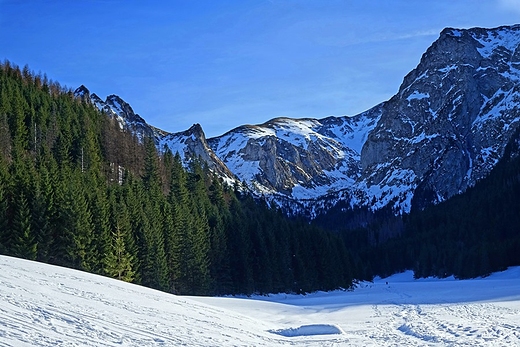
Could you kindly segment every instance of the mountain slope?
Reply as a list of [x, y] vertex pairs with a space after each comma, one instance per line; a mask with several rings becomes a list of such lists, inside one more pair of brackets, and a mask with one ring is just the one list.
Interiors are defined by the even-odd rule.
[[160, 149], [168, 148], [181, 154], [186, 163], [196, 157], [201, 157], [214, 170], [231, 182], [245, 181], [256, 195], [265, 197], [275, 202], [289, 213], [299, 213], [313, 216], [342, 200], [351, 206], [364, 206], [374, 210], [390, 205], [396, 212], [409, 212], [413, 205], [420, 209], [447, 199], [465, 190], [487, 175], [502, 156], [506, 144], [518, 127], [520, 116], [520, 53], [516, 51], [520, 42], [520, 25], [487, 29], [445, 29], [422, 57], [419, 65], [405, 77], [398, 93], [390, 99], [359, 115], [318, 119], [300, 119], [276, 118], [259, 125], [244, 125], [215, 138], [206, 139], [200, 126], [196, 125], [186, 132], [169, 134], [149, 126], [118, 98], [112, 95], [104, 102], [92, 95], [92, 102], [107, 113], [126, 120], [121, 125], [140, 134], [153, 134]]
[[493, 29], [445, 29], [423, 56], [418, 66], [406, 76], [397, 94], [389, 100], [362, 114], [351, 117], [332, 117], [320, 120], [274, 120], [256, 127], [240, 127], [218, 138], [209, 140], [213, 149], [238, 177], [249, 182], [257, 192], [295, 199], [316, 199], [316, 204], [336, 193], [336, 199], [346, 199], [352, 206], [359, 205], [377, 209], [390, 204], [398, 210], [407, 212], [412, 208], [412, 197], [417, 207], [422, 208], [432, 203], [437, 203], [463, 191], [488, 174], [501, 156], [505, 146], [518, 126], [519, 115], [519, 54], [516, 50], [520, 42], [520, 25]]
[[277, 118], [258, 126], [242, 126], [227, 133], [220, 137], [210, 139], [209, 143], [215, 152], [238, 178], [253, 186], [255, 190], [264, 194], [283, 194], [296, 199], [315, 198], [350, 186], [360, 174], [359, 164], [361, 147], [368, 133], [378, 120], [378, 110], [372, 110], [356, 117], [331, 117], [320, 120], [314, 119], [299, 119]]
[[153, 138], [159, 151], [163, 152], [167, 149], [171, 150], [174, 155], [178, 153], [185, 166], [189, 166], [191, 161], [200, 159], [207, 163], [208, 167], [223, 178], [229, 183], [233, 183], [235, 179], [234, 175], [211, 150], [207, 142], [203, 131], [199, 124], [195, 124], [189, 129], [185, 131], [177, 133], [169, 133], [153, 126], [149, 125], [142, 117], [135, 113], [129, 104], [116, 95], [109, 95], [104, 101], [95, 94], [91, 94], [87, 88], [82, 85], [75, 90], [74, 95], [92, 104], [109, 117], [117, 122], [121, 130], [130, 132], [136, 135], [141, 142], [145, 136]]
[[478, 28], [468, 30], [446, 29], [423, 56], [417, 68], [407, 75], [397, 94], [384, 105], [381, 120], [370, 134], [362, 150], [361, 161], [364, 181], [368, 189], [384, 189], [392, 195], [392, 187], [405, 184], [411, 192], [417, 187], [415, 202], [420, 207], [444, 200], [464, 190], [489, 173], [503, 153], [505, 146], [518, 126], [519, 114], [519, 56], [516, 50], [520, 42], [520, 25], [487, 30]]

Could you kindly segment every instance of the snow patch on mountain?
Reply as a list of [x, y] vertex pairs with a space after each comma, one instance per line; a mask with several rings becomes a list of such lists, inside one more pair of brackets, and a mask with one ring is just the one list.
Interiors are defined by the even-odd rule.
[[502, 27], [495, 30], [486, 30], [475, 33], [472, 33], [472, 37], [480, 43], [481, 47], [477, 48], [478, 52], [485, 58], [490, 58], [499, 51], [505, 49], [511, 52], [515, 51], [520, 43], [520, 38], [518, 35], [518, 29], [520, 29], [520, 25], [516, 25], [509, 27]]
[[210, 168], [230, 183], [245, 182], [254, 194], [272, 201], [289, 213], [301, 213], [312, 216], [342, 200], [353, 206], [366, 206], [375, 210], [390, 204], [398, 213], [410, 211], [412, 198], [417, 194], [424, 198], [415, 200], [424, 202], [419, 208], [444, 200], [463, 191], [488, 174], [503, 154], [506, 145], [520, 124], [520, 25], [490, 29], [445, 29], [425, 53], [417, 67], [405, 76], [397, 94], [390, 99], [359, 115], [313, 119], [276, 118], [260, 125], [244, 125], [215, 138], [206, 139], [200, 126], [194, 126], [185, 132], [170, 134], [149, 126], [119, 97], [112, 95], [105, 102], [94, 94], [90, 95], [83, 90], [78, 90], [78, 98], [89, 99], [101, 110], [118, 121], [122, 130], [134, 131], [138, 136], [152, 136], [161, 152], [166, 148], [180, 154], [186, 166], [195, 158], [201, 158], [209, 163]]
[[422, 93], [416, 90], [406, 98], [408, 101], [415, 100], [420, 100], [429, 98], [431, 96], [427, 93]]

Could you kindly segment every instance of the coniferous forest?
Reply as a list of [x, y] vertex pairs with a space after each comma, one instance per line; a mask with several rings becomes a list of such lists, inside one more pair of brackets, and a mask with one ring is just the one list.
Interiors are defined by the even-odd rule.
[[222, 182], [201, 161], [193, 160], [189, 168], [185, 169], [178, 154], [166, 150], [159, 154], [152, 139], [138, 139], [132, 133], [121, 131], [117, 122], [74, 95], [72, 91], [40, 74], [5, 61], [0, 66], [0, 253], [78, 269], [178, 294], [207, 295], [266, 293], [271, 292], [306, 292], [350, 287], [355, 279], [365, 279], [413, 268], [417, 277], [454, 275], [460, 278], [480, 276], [520, 263], [520, 159], [517, 136], [491, 174], [464, 193], [438, 205], [402, 216], [385, 209], [375, 212], [363, 209], [352, 210], [340, 205], [312, 222], [284, 216], [281, 212]]
[[119, 279], [178, 294], [227, 294], [231, 293], [302, 292], [348, 287], [352, 284], [350, 256], [337, 234], [314, 227], [303, 221], [287, 219], [279, 212], [231, 187], [227, 187], [200, 162], [193, 161], [188, 171], [183, 168], [179, 155], [168, 151], [159, 154], [152, 139], [139, 140], [129, 133], [121, 131], [116, 122], [73, 95], [72, 91], [43, 76], [5, 61], [0, 68], [0, 253], [78, 269]]
[[416, 278], [431, 276], [442, 277], [453, 275], [459, 278], [470, 278], [488, 275], [492, 272], [504, 270], [509, 266], [520, 266], [520, 132], [518, 131], [506, 148], [502, 160], [497, 164], [488, 177], [482, 180], [462, 194], [422, 211], [413, 211], [409, 216], [405, 216], [405, 228], [402, 237], [392, 240], [382, 247], [382, 251], [388, 259], [397, 251], [401, 254], [399, 267], [413, 269]]
[[387, 208], [371, 213], [365, 209], [348, 210], [341, 213], [336, 212], [339, 207], [320, 217], [314, 222], [329, 230], [334, 230], [342, 236], [346, 246], [357, 261], [354, 271], [356, 278], [369, 279], [376, 275], [385, 276], [412, 269], [416, 278], [433, 276], [442, 278], [453, 275], [461, 279], [488, 275], [493, 272], [505, 270], [508, 266], [520, 266], [520, 128], [506, 147], [504, 155], [487, 177], [478, 182], [462, 194], [453, 197], [441, 203], [422, 210], [412, 208], [411, 213], [401, 216]]

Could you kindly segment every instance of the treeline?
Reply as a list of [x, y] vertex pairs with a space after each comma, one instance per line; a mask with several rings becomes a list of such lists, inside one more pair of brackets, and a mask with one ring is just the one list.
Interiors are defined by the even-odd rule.
[[311, 224], [304, 220], [288, 219], [279, 211], [253, 199], [235, 187], [226, 186], [201, 162], [194, 158], [188, 171], [184, 168], [178, 155], [167, 150], [159, 154], [152, 139], [139, 140], [133, 134], [122, 131], [116, 121], [74, 95], [72, 91], [43, 76], [5, 61], [0, 64], [0, 253], [79, 269], [179, 294], [243, 294], [277, 292], [307, 292], [350, 287], [354, 279], [370, 279], [377, 274], [383, 276], [413, 268], [416, 277], [454, 275], [459, 278], [482, 276], [520, 263], [520, 137], [518, 133], [508, 146], [503, 158], [488, 176], [464, 193], [438, 205], [397, 217], [390, 208], [373, 213], [363, 208], [352, 210], [341, 204]]
[[351, 256], [338, 235], [310, 225], [304, 221], [287, 219], [279, 212], [240, 193], [238, 189], [226, 186], [195, 158], [189, 170], [185, 170], [178, 155], [169, 151], [158, 153], [152, 138], [140, 142], [131, 134], [121, 131], [116, 121], [101, 113], [91, 105], [75, 97], [72, 91], [38, 74], [5, 61], [0, 66], [0, 253], [70, 267], [127, 281], [178, 294], [215, 294], [285, 292], [306, 292], [351, 286], [354, 273]]

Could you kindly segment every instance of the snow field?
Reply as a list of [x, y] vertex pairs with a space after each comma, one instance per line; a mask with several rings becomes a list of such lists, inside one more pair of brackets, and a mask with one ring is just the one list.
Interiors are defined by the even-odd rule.
[[520, 268], [515, 268], [481, 279], [458, 281], [452, 278], [413, 280], [411, 271], [388, 278], [359, 283], [354, 291], [319, 292], [304, 296], [280, 294], [248, 298], [182, 297], [82, 272], [14, 258], [0, 256], [0, 346], [307, 346], [520, 346]]

